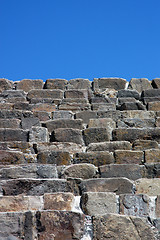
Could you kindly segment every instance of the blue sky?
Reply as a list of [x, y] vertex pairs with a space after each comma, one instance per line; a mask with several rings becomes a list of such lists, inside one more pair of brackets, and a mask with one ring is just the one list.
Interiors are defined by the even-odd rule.
[[87, 78], [91, 80], [95, 77], [121, 77], [129, 80], [133, 77], [139, 78], [144, 77], [152, 79], [160, 76], [160, 0], [0, 0], [0, 78], [4, 77], [11, 80], [20, 80], [25, 78], [32, 79], [43, 79], [44, 81], [49, 78], [63, 78], [68, 80], [75, 78]]

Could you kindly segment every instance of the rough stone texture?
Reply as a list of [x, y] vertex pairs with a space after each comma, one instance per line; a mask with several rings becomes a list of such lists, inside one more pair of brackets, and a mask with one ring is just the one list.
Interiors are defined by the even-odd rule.
[[125, 110], [146, 110], [146, 107], [138, 101], [134, 102], [129, 102], [123, 103], [119, 108], [118, 106], [118, 110], [124, 111]]
[[29, 141], [32, 142], [48, 142], [49, 138], [48, 134], [48, 130], [46, 128], [42, 127], [32, 127], [32, 129], [29, 134]]
[[97, 171], [95, 166], [91, 164], [83, 163], [81, 164], [74, 164], [66, 167], [62, 172], [62, 177], [67, 178], [79, 178], [86, 179], [93, 178], [97, 175], [96, 174]]
[[0, 92], [5, 91], [3, 90], [8, 90], [12, 89], [13, 85], [13, 82], [8, 80], [9, 79], [1, 78], [0, 79]]
[[35, 117], [25, 117], [27, 118], [22, 117], [21, 120], [21, 124], [20, 124], [22, 129], [26, 130], [27, 129], [31, 129], [33, 127], [38, 127], [39, 126], [40, 128], [41, 124], [40, 126], [40, 122], [39, 118]]
[[82, 130], [82, 120], [80, 119], [54, 119], [56, 120], [52, 120], [45, 122], [44, 122], [42, 126], [46, 127], [47, 128], [49, 132], [51, 132], [56, 129], [59, 128], [69, 128], [78, 129]]
[[87, 152], [94, 151], [108, 151], [113, 152], [118, 149], [129, 150], [131, 149], [131, 143], [127, 141], [115, 141], [111, 142], [107, 141], [109, 142], [93, 143], [89, 144], [87, 148]]
[[74, 112], [85, 111], [90, 110], [90, 104], [86, 103], [82, 104], [83, 103], [64, 103], [59, 105], [59, 110], [66, 110]]
[[87, 128], [89, 129], [85, 129], [83, 132], [84, 141], [86, 145], [89, 145], [90, 143], [94, 143], [108, 141], [110, 140], [110, 135], [108, 129], [104, 128]]
[[81, 197], [81, 201], [80, 204], [83, 211], [86, 215], [88, 215], [92, 216], [98, 214], [116, 213], [117, 213], [117, 202], [116, 195], [115, 193], [103, 192], [85, 192], [87, 193], [83, 193]]
[[144, 128], [144, 126], [150, 128], [156, 127], [155, 126], [155, 119], [144, 119], [142, 120], [137, 118], [131, 119], [129, 119], [125, 118], [127, 119], [118, 120], [117, 123], [117, 128]]
[[43, 80], [38, 79], [36, 80], [24, 79], [18, 82], [16, 82], [16, 89], [26, 91], [24, 92], [29, 92], [30, 90], [37, 89], [42, 89], [43, 87]]
[[160, 102], [156, 101], [158, 102], [155, 101], [153, 102], [148, 102], [147, 107], [148, 110], [151, 111], [160, 111]]
[[99, 111], [97, 112], [98, 118], [112, 118], [114, 122], [115, 121], [116, 121], [121, 118], [121, 112], [117, 110], [111, 110], [109, 111]]
[[20, 122], [22, 122], [18, 119], [0, 119], [0, 128], [14, 128], [12, 129], [20, 128]]
[[144, 162], [144, 158], [143, 151], [139, 151], [123, 150], [116, 150], [114, 153], [115, 158], [115, 162], [118, 164], [142, 164]]
[[71, 142], [79, 144], [83, 144], [82, 133], [79, 129], [65, 128], [57, 128], [59, 129], [55, 129], [52, 133], [51, 138], [51, 142], [57, 141], [60, 142]]
[[160, 178], [160, 163], [153, 163], [149, 164], [145, 163], [146, 171], [146, 177], [149, 178]]
[[0, 129], [0, 140], [1, 142], [8, 141], [25, 141], [23, 142], [27, 141], [26, 142], [28, 141], [28, 137], [29, 133], [28, 131], [19, 129], [11, 129], [7, 128], [5, 129]]
[[160, 162], [160, 149], [147, 149], [149, 150], [145, 150], [145, 155], [144, 153], [145, 158], [145, 162], [147, 163], [151, 163]]
[[143, 98], [148, 97], [158, 97], [160, 94], [160, 89], [150, 89], [142, 91], [141, 97]]
[[77, 79], [73, 79], [69, 80], [67, 85], [67, 89], [91, 89], [91, 81], [87, 80], [89, 79], [84, 79], [78, 78]]
[[107, 151], [99, 151], [95, 152], [83, 152], [75, 153], [73, 156], [73, 163], [87, 163], [94, 164], [96, 166], [100, 166], [102, 165], [114, 163], [114, 159], [113, 154]]
[[64, 79], [47, 79], [44, 85], [44, 89], [58, 89], [65, 90], [66, 86], [68, 81]]
[[33, 114], [33, 116], [39, 118], [40, 121], [47, 121], [51, 119], [52, 117], [51, 112], [39, 111], [34, 111]]
[[37, 158], [37, 162], [43, 164], [52, 164], [63, 165], [67, 165], [71, 163], [71, 158], [69, 152], [52, 151], [45, 151], [38, 153]]
[[105, 111], [116, 110], [116, 104], [114, 103], [92, 103], [91, 105], [91, 109], [94, 111]]
[[160, 86], [160, 78], [155, 78], [157, 79], [153, 79], [151, 83], [153, 87], [154, 88], [158, 88], [159, 90]]
[[126, 80], [121, 78], [94, 78], [93, 84], [94, 90], [96, 90], [100, 89], [104, 91], [107, 88], [109, 88], [117, 90], [124, 89], [126, 85]]
[[52, 112], [56, 110], [56, 105], [52, 103], [53, 104], [45, 103], [39, 103], [32, 105], [32, 109], [33, 113], [35, 111], [41, 111]]
[[3, 97], [5, 99], [12, 98], [10, 99], [15, 98], [24, 98], [26, 95], [24, 91], [20, 90], [4, 90], [0, 95], [0, 97]]
[[102, 178], [100, 179], [93, 179], [83, 180], [81, 184], [80, 183], [80, 188], [82, 193], [87, 192], [113, 192], [117, 194], [130, 193], [134, 192], [133, 191], [133, 182], [126, 178]]
[[134, 217], [130, 216], [124, 216], [113, 214], [107, 214], [103, 215], [100, 215], [94, 216], [93, 221], [94, 236], [93, 240], [100, 240], [104, 239], [109, 240], [107, 239], [116, 240], [139, 240], [143, 239], [148, 240], [155, 240], [155, 236], [153, 231], [149, 223], [146, 219], [142, 218]]
[[62, 119], [60, 118], [65, 119], [73, 119], [74, 115], [71, 111], [54, 111], [52, 114], [52, 118], [55, 119]]
[[22, 153], [18, 151], [14, 151], [0, 150], [0, 164], [20, 164], [25, 163], [25, 159], [23, 153]]
[[129, 98], [127, 97], [131, 98], [131, 97], [136, 99], [139, 100], [139, 95], [138, 91], [134, 90], [126, 89], [121, 89], [123, 90], [119, 90], [117, 96], [119, 98]]
[[66, 90], [64, 94], [65, 98], [85, 98], [85, 95], [83, 91], [82, 90], [78, 90], [74, 89], [72, 90]]
[[129, 83], [129, 84], [128, 88], [130, 89], [134, 89], [138, 91], [140, 94], [143, 90], [152, 89], [152, 87], [150, 81], [149, 82], [147, 78], [132, 78]]
[[119, 177], [123, 177], [127, 178], [131, 180], [136, 180], [144, 177], [146, 173], [145, 168], [144, 166], [136, 164], [110, 164], [108, 165], [100, 166], [99, 169], [101, 178], [110, 178]]
[[51, 90], [45, 89], [41, 89], [43, 90], [30, 90], [27, 95], [28, 100], [29, 99], [34, 98], [54, 98], [61, 99], [63, 96], [63, 91], [61, 90], [54, 90], [56, 89]]
[[47, 193], [45, 194], [44, 195], [44, 210], [56, 210], [67, 211], [71, 211], [74, 203], [74, 195], [71, 193]]
[[153, 196], [160, 195], [160, 179], [158, 178], [153, 179], [149, 179], [143, 178], [144, 179], [139, 179], [135, 181], [136, 189], [136, 194], [146, 194], [150, 196]]
[[98, 118], [97, 117], [97, 112], [95, 111], [83, 111], [75, 113], [75, 118], [78, 119], [82, 119], [83, 121], [83, 123], [88, 124], [90, 119]]
[[123, 118], [127, 118], [128, 120], [128, 118], [135, 119], [133, 118], [139, 119], [143, 119], [141, 120], [146, 119], [154, 119], [155, 117], [155, 113], [154, 111], [150, 111], [136, 110], [127, 110], [129, 111], [125, 111], [121, 112], [121, 116], [119, 117]]
[[156, 150], [158, 147], [158, 143], [156, 141], [146, 140], [135, 140], [132, 145], [133, 150], [143, 150], [155, 148]]

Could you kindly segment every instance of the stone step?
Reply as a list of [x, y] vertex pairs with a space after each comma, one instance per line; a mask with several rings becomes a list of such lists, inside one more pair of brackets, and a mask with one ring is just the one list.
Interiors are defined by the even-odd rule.
[[29, 100], [33, 98], [51, 98], [62, 99], [63, 97], [63, 93], [65, 93], [61, 90], [55, 89], [51, 90], [47, 89], [38, 89], [40, 90], [36, 89], [38, 90], [30, 90], [27, 95], [27, 99]]

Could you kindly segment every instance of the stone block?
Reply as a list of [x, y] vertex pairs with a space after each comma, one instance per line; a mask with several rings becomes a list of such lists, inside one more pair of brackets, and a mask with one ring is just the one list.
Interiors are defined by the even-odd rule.
[[57, 119], [53, 120], [47, 121], [42, 124], [42, 126], [46, 127], [50, 133], [54, 130], [60, 128], [70, 128], [82, 130], [83, 126], [82, 128], [82, 120], [80, 119]]
[[94, 90], [102, 89], [103, 91], [107, 88], [115, 89], [116, 90], [125, 89], [125, 88], [127, 81], [125, 79], [121, 78], [94, 78], [93, 85]]
[[60, 129], [56, 129], [52, 132], [51, 137], [51, 142], [57, 141], [58, 142], [71, 142], [83, 145], [82, 133], [81, 130], [77, 129], [67, 128], [58, 128]]
[[80, 202], [81, 207], [84, 214], [92, 216], [94, 215], [101, 214], [114, 213], [118, 213], [117, 204], [116, 194], [115, 193], [105, 192], [86, 192], [82, 194]]
[[18, 102], [14, 103], [14, 106], [13, 106], [15, 110], [22, 110], [31, 111], [31, 107], [29, 103], [27, 102]]
[[27, 118], [22, 117], [21, 120], [21, 124], [20, 124], [22, 129], [26, 130], [27, 129], [32, 129], [32, 127], [40, 127], [41, 126], [40, 121], [38, 117], [25, 117]]
[[36, 111], [41, 111], [52, 112], [56, 110], [56, 105], [52, 103], [51, 104], [45, 103], [39, 103], [32, 105], [31, 108], [33, 112]]
[[27, 142], [28, 140], [28, 138], [29, 132], [25, 130], [17, 129], [5, 128], [7, 129], [0, 129], [0, 140], [1, 142], [6, 141], [22, 141]]
[[146, 194], [150, 196], [153, 196], [160, 195], [160, 178], [149, 179], [143, 178], [141, 179], [139, 179], [135, 181], [136, 190], [136, 194]]
[[89, 103], [87, 98], [80, 98], [76, 97], [78, 98], [63, 98], [60, 104], [68, 104], [66, 103], [70, 104], [68, 103], [79, 104], [85, 104]]
[[136, 110], [127, 110], [129, 111], [125, 111], [121, 112], [121, 118], [126, 119], [124, 118], [130, 119], [128, 118], [135, 119], [133, 118], [140, 119], [154, 119], [155, 117], [155, 113], [154, 111], [150, 111]]
[[54, 111], [52, 114], [52, 118], [55, 119], [73, 119], [74, 117], [74, 113], [73, 115], [72, 111]]
[[83, 180], [80, 184], [80, 189], [82, 193], [87, 192], [113, 192], [117, 194], [117, 195], [125, 193], [133, 193], [133, 182], [126, 178], [120, 177], [118, 178], [105, 178], [93, 179]]
[[59, 105], [59, 110], [65, 110], [74, 112], [85, 111], [89, 110], [91, 109], [90, 104], [86, 103], [87, 104], [75, 103], [64, 103]]
[[58, 89], [65, 90], [66, 86], [68, 82], [67, 80], [63, 79], [47, 79], [44, 85], [44, 89]]
[[71, 193], [45, 193], [44, 196], [44, 210], [52, 210], [67, 211], [71, 211], [74, 203], [74, 195]]
[[18, 151], [12, 151], [4, 150], [0, 150], [0, 164], [20, 164], [25, 163], [25, 159], [23, 153], [22, 153]]
[[160, 93], [160, 89], [149, 89], [142, 91], [141, 98], [145, 98], [148, 97], [146, 98], [151, 97], [159, 97]]
[[159, 89], [160, 87], [160, 78], [156, 78], [152, 80], [151, 83], [153, 87], [154, 88]]
[[114, 154], [115, 160], [116, 163], [119, 164], [140, 164], [144, 163], [144, 155], [143, 151], [139, 151], [125, 150], [115, 150]]
[[2, 109], [7, 110], [13, 110], [14, 106], [14, 104], [12, 103], [2, 103], [4, 102], [0, 103], [0, 110], [4, 110]]
[[153, 102], [148, 102], [147, 107], [148, 110], [151, 111], [160, 111], [160, 101], [156, 101], [158, 102], [155, 101]]
[[21, 119], [23, 115], [22, 111], [16, 110], [17, 111], [13, 110], [6, 110], [2, 109], [1, 111], [0, 109], [0, 119]]
[[16, 90], [22, 90], [26, 92], [29, 92], [30, 90], [37, 89], [42, 89], [43, 87], [43, 80], [39, 79], [34, 79], [36, 80], [32, 79], [33, 80], [29, 79], [24, 79], [18, 82], [16, 82]]
[[124, 150], [131, 150], [131, 143], [128, 141], [112, 141], [114, 142], [107, 141], [109, 142], [93, 143], [89, 144], [87, 148], [87, 152], [94, 151], [105, 151], [114, 152], [114, 151], [119, 149], [119, 150], [123, 149]]
[[115, 214], [105, 214], [103, 215], [97, 215], [93, 217], [93, 223], [94, 239], [99, 239], [125, 240], [137, 240], [141, 239], [150, 240], [155, 240], [156, 238], [153, 230], [152, 227], [146, 218], [141, 218], [133, 216], [126, 216]]
[[160, 178], [160, 163], [148, 163], [150, 164], [145, 163], [146, 173], [146, 178]]
[[1, 78], [0, 79], [0, 92], [3, 92], [5, 90], [9, 90], [13, 88], [13, 82], [8, 80], [9, 79]]
[[122, 89], [118, 91], [117, 97], [120, 98], [134, 98], [138, 100], [139, 100], [139, 96], [140, 98], [139, 93], [137, 90], [126, 89]]
[[69, 80], [67, 85], [67, 89], [91, 89], [91, 81], [88, 80], [90, 79], [86, 79], [78, 78], [77, 79], [73, 79]]
[[113, 154], [107, 151], [99, 151], [95, 152], [79, 152], [74, 154], [73, 157], [73, 163], [79, 164], [82, 163], [87, 163], [94, 164], [96, 166], [100, 166], [102, 165], [114, 163], [114, 159]]
[[33, 114], [33, 116], [39, 118], [39, 120], [43, 122], [43, 121], [47, 121], [51, 119], [52, 119], [52, 113], [51, 112], [41, 111], [34, 111]]
[[110, 118], [114, 120], [112, 121], [116, 121], [121, 118], [121, 112], [117, 110], [112, 110], [114, 111], [109, 110], [111, 111], [98, 111], [97, 114], [98, 118]]
[[3, 99], [12, 98], [25, 98], [26, 97], [26, 93], [22, 90], [4, 90], [0, 95], [0, 97], [5, 98]]
[[109, 129], [103, 128], [88, 128], [84, 130], [83, 131], [83, 135], [85, 144], [88, 145], [91, 143], [103, 142], [108, 141], [111, 139], [110, 134], [108, 130]]
[[99, 95], [96, 95], [90, 99], [90, 103], [92, 104], [97, 103], [97, 104], [104, 103], [111, 103], [111, 99], [109, 97], [101, 95], [97, 96]]
[[3, 190], [4, 195], [7, 196], [17, 195], [21, 194], [35, 196], [33, 195], [40, 196], [44, 194], [44, 193], [63, 192], [71, 192], [71, 190], [69, 184], [66, 180], [62, 179], [38, 179], [24, 178], [20, 178], [18, 179], [0, 180], [0, 185]]
[[146, 105], [150, 102], [156, 102], [160, 101], [160, 97], [158, 96], [154, 97], [144, 97], [141, 99], [144, 105]]
[[146, 78], [132, 78], [129, 83], [129, 84], [128, 88], [130, 89], [134, 89], [138, 91], [140, 94], [143, 90], [152, 89], [151, 82]]
[[65, 165], [69, 165], [71, 162], [71, 158], [69, 152], [62, 151], [64, 152], [58, 151], [44, 151], [39, 153], [38, 152], [37, 158], [37, 162], [41, 164], [48, 164]]
[[159, 147], [158, 148], [158, 143], [156, 141], [148, 140], [135, 140], [132, 145], [133, 150], [139, 150], [154, 149], [152, 148], [158, 149]]
[[103, 178], [110, 178], [119, 177], [123, 177], [127, 178], [131, 180], [136, 180], [145, 176], [145, 166], [136, 164], [110, 164], [108, 165], [100, 166], [99, 169], [100, 173], [100, 177]]
[[64, 168], [62, 172], [62, 177], [65, 178], [80, 178], [85, 179], [94, 178], [96, 176], [97, 170], [95, 166], [91, 164], [85, 163], [82, 163], [78, 164], [73, 164]]
[[63, 97], [63, 91], [61, 90], [55, 89], [51, 90], [45, 89], [41, 89], [37, 90], [30, 90], [27, 95], [28, 100], [30, 100], [32, 98], [50, 98], [55, 99], [53, 98], [62, 99]]
[[20, 122], [22, 122], [18, 119], [0, 119], [0, 128], [11, 128], [15, 129], [20, 128]]
[[155, 125], [156, 127], [160, 127], [160, 117], [157, 117], [155, 121]]
[[120, 208], [120, 214], [136, 216], [142, 217], [146, 217], [150, 216], [150, 199], [147, 195], [141, 194], [136, 195], [134, 194], [123, 194], [119, 196]]
[[145, 150], [144, 155], [145, 159], [145, 163], [151, 163], [160, 162], [160, 149], [147, 149], [149, 150]]
[[47, 142], [49, 141], [49, 137], [48, 130], [46, 128], [42, 127], [32, 127], [32, 130], [30, 130], [29, 135], [29, 142]]
[[62, 100], [60, 99], [46, 98], [32, 98], [30, 99], [29, 100], [30, 105], [31, 104], [44, 103], [53, 104], [53, 103], [57, 105], [58, 103], [59, 105]]
[[35, 153], [33, 147], [33, 145], [32, 144], [28, 142], [16, 141], [12, 142], [13, 141], [9, 142], [0, 142], [0, 150], [18, 151], [25, 153], [30, 153], [34, 154]]
[[119, 129], [114, 129], [113, 132], [113, 140], [116, 141], [128, 141], [132, 142], [138, 139], [143, 140], [154, 140], [158, 142], [159, 144], [160, 140], [160, 128], [123, 128]]
[[134, 102], [126, 102], [122, 104], [122, 105], [118, 107], [118, 110], [122, 111], [127, 110], [146, 110], [146, 108], [143, 104], [138, 101]]
[[64, 97], [67, 98], [88, 98], [88, 96], [87, 91], [81, 90], [73, 89], [71, 90], [66, 90], [64, 93]]
[[128, 102], [126, 103], [131, 102], [136, 102], [137, 100], [133, 97], [126, 97], [128, 98], [124, 97], [125, 98], [121, 97], [123, 98], [118, 98], [118, 104], [121, 105], [123, 105], [121, 104]]
[[91, 105], [91, 109], [94, 111], [111, 111], [114, 110], [112, 111], [116, 110], [116, 104], [114, 103], [92, 103]]
[[95, 111], [81, 111], [76, 113], [75, 114], [75, 118], [78, 119], [82, 119], [83, 121], [83, 123], [88, 124], [90, 119], [98, 118], [97, 117], [97, 112]]
[[126, 119], [118, 120], [117, 123], [117, 128], [144, 128], [144, 126], [150, 128], [156, 127], [155, 126], [155, 119], [142, 119], [134, 118], [132, 119], [128, 118], [130, 119], [124, 118]]

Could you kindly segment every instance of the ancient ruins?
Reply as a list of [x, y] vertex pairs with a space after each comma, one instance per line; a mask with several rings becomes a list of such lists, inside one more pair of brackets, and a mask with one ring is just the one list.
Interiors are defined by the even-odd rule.
[[31, 80], [12, 81], [1, 78], [0, 83], [0, 240], [144, 240], [160, 240], [160, 79], [149, 80], [145, 78], [137, 79], [133, 78], [129, 82], [121, 78], [95, 78], [92, 82], [87, 79], [73, 79], [68, 81], [63, 79]]

